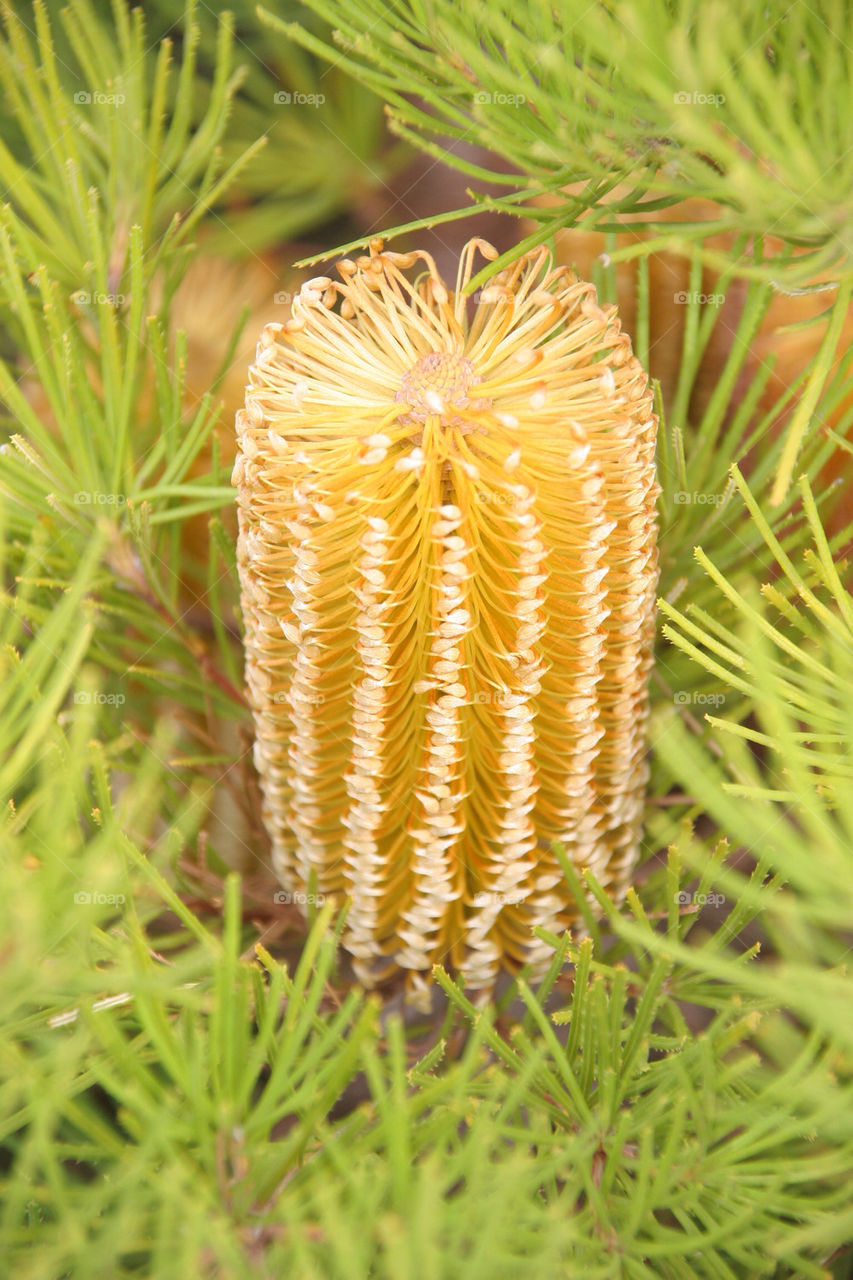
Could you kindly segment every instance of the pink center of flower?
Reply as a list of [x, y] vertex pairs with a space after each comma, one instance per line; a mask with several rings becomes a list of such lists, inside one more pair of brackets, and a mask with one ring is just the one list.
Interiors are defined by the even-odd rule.
[[488, 406], [488, 401], [471, 399], [468, 394], [469, 389], [480, 381], [470, 361], [458, 352], [447, 351], [429, 353], [421, 357], [404, 375], [394, 399], [410, 405], [410, 412], [402, 418], [403, 422], [424, 422], [429, 416], [440, 416], [448, 424], [459, 420], [453, 411], [467, 408], [480, 409]]

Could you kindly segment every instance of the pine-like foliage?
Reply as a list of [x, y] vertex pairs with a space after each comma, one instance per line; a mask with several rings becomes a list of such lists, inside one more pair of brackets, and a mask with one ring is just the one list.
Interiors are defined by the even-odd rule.
[[550, 193], [556, 201], [538, 209], [539, 240], [591, 213], [587, 225], [618, 226], [624, 217], [654, 228], [658, 210], [688, 197], [702, 197], [720, 206], [712, 223], [688, 213], [679, 234], [700, 243], [723, 231], [762, 238], [770, 233], [808, 251], [762, 272], [744, 260], [741, 269], [803, 284], [826, 265], [849, 277], [851, 246], [843, 214], [853, 176], [852, 50], [846, 38], [847, 7], [839, 0], [793, 8], [782, 0], [747, 9], [721, 0], [622, 0], [595, 6], [572, 0], [548, 10], [535, 0], [493, 0], [474, 11], [445, 0], [397, 0], [381, 19], [370, 0], [308, 0], [308, 7], [334, 26], [334, 49], [308, 30], [267, 11], [265, 21], [353, 72], [385, 97], [393, 131], [435, 155], [445, 155], [438, 140], [447, 137], [479, 144], [508, 167], [452, 156], [475, 180], [501, 184], [508, 194], [480, 200], [507, 212], [517, 212], [535, 196]]
[[[746, 7], [651, 3], [516, 8], [396, 4], [389, 15], [346, 0], [332, 20], [353, 25], [340, 74], [383, 54], [372, 82], [396, 111], [470, 111], [473, 95], [548, 92], [563, 113], [482, 113], [494, 150], [517, 161], [516, 191], [542, 196], [540, 127], [562, 147], [535, 233], [549, 238], [548, 207], [570, 222], [570, 186], [607, 173], [583, 198], [609, 241], [594, 278], [602, 307], [627, 288], [618, 255], [635, 257], [635, 355], [654, 367], [655, 244], [675, 231], [617, 246], [605, 195], [633, 182], [656, 201], [702, 195], [723, 207], [729, 243], [687, 246], [677, 368], [658, 399], [661, 632], [651, 684], [650, 767], [641, 864], [621, 905], [557, 843], [552, 850], [584, 921], [581, 930], [533, 935], [553, 956], [540, 982], [523, 973], [499, 997], [478, 1005], [440, 968], [438, 1016], [418, 1018], [399, 997], [366, 996], [337, 945], [347, 920], [325, 903], [309, 928], [268, 873], [244, 684], [230, 466], [219, 405], [257, 280], [237, 299], [233, 274], [217, 304], [227, 336], [193, 316], [190, 270], [230, 220], [229, 189], [263, 244], [286, 196], [287, 128], [278, 120], [280, 165], [244, 186], [250, 114], [235, 108], [234, 64], [262, 48], [295, 86], [300, 57], [273, 28], [261, 35], [241, 8], [241, 46], [204, 9], [176, 27], [173, 52], [146, 35], [139, 15], [73, 0], [65, 17], [54, 5], [3, 5], [0, 251], [0, 492], [0, 899], [0, 1270], [23, 1280], [293, 1276], [313, 1278], [684, 1280], [844, 1280], [850, 1269], [853, 1066], [849, 957], [853, 896], [853, 626], [841, 491], [850, 486], [851, 355], [838, 341], [847, 317], [848, 53], [843, 6]], [[826, 308], [806, 362], [776, 361], [765, 333], [779, 294], [821, 276]], [[680, 91], [725, 94], [726, 105], [674, 103]], [[654, 139], [655, 184], [638, 161], [638, 138]], [[709, 261], [725, 305], [702, 302]], [[793, 247], [787, 258], [760, 237], [767, 230]], [[202, 332], [221, 350], [196, 352]], [[252, 874], [224, 874], [249, 857]], [[843, 485], [826, 487], [830, 459]]]

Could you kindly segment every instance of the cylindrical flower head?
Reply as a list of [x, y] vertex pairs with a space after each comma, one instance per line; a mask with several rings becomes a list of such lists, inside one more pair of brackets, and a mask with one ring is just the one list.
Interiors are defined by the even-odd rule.
[[638, 856], [646, 767], [644, 740], [657, 573], [654, 458], [656, 425], [649, 382], [611, 308], [598, 306], [594, 288], [535, 250], [502, 271], [472, 301], [463, 296], [476, 251], [493, 260], [496, 250], [476, 239], [463, 250], [455, 292], [444, 286], [429, 254], [391, 254], [375, 241], [368, 256], [338, 263], [342, 284], [322, 276], [304, 285], [287, 324], [264, 329], [238, 426], [239, 567], [245, 628], [246, 676], [256, 729], [255, 755], [277, 875], [288, 890], [350, 898], [344, 941], [361, 981], [371, 986], [401, 966], [413, 996], [425, 996], [433, 963], [462, 972], [470, 988], [489, 991], [499, 971], [530, 963], [537, 974], [554, 953], [532, 930], [564, 931], [579, 914], [552, 846], [559, 840], [578, 869], [587, 867], [617, 896], [624, 892]]

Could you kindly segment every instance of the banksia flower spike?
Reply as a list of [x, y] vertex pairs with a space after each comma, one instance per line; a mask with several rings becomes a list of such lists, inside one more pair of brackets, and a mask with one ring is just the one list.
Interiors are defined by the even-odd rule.
[[256, 756], [276, 872], [287, 889], [350, 898], [344, 939], [361, 981], [370, 986], [401, 967], [414, 997], [426, 997], [432, 964], [450, 964], [474, 990], [489, 991], [499, 971], [529, 963], [539, 973], [552, 954], [532, 929], [563, 930], [577, 921], [578, 910], [551, 845], [556, 841], [619, 896], [637, 859], [646, 769], [644, 739], [657, 572], [654, 457], [656, 425], [649, 383], [610, 307], [598, 306], [594, 289], [536, 250], [500, 272], [470, 305], [464, 294], [477, 250], [493, 260], [493, 247], [475, 239], [463, 250], [455, 292], [446, 288], [427, 253], [387, 253], [376, 240], [368, 255], [339, 263], [340, 283], [321, 276], [304, 285], [287, 324], [264, 329], [238, 427], [239, 565], [245, 626], [246, 675], [256, 728]]

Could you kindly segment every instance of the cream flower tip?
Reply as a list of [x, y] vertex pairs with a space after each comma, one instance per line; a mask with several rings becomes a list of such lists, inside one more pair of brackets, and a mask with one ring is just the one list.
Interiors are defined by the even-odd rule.
[[544, 971], [550, 954], [531, 931], [577, 929], [580, 914], [551, 845], [560, 840], [578, 866], [589, 865], [617, 897], [625, 892], [638, 856], [645, 776], [645, 730], [657, 569], [654, 459], [656, 424], [649, 384], [612, 309], [598, 306], [595, 290], [537, 249], [498, 271], [479, 295], [467, 295], [479, 259], [494, 260], [498, 251], [479, 239], [463, 248], [454, 287], [444, 282], [427, 252], [392, 253], [376, 238], [368, 250], [305, 284], [293, 317], [261, 343], [238, 424], [239, 567], [245, 628], [246, 680], [255, 723], [257, 761], [276, 870], [286, 888], [350, 898], [345, 938], [363, 983], [402, 973], [410, 994], [423, 998], [436, 962], [462, 972], [472, 990], [487, 994], [501, 969]]

